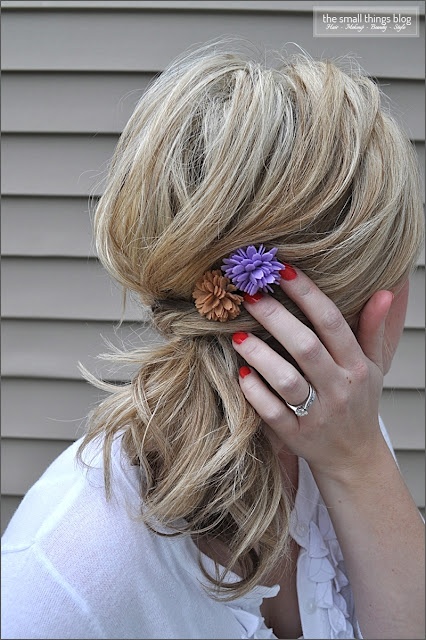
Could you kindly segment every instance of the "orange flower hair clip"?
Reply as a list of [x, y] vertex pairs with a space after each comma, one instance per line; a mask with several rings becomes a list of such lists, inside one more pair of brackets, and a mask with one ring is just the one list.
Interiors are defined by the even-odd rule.
[[243, 297], [232, 292], [237, 290], [236, 286], [232, 284], [230, 279], [222, 274], [220, 270], [206, 271], [196, 283], [192, 296], [195, 301], [195, 306], [200, 314], [208, 319], [223, 322], [236, 318], [240, 313], [240, 307]]

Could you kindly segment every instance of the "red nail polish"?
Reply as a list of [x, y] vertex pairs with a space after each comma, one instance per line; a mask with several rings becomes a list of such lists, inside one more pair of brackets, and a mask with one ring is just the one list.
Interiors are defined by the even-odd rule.
[[232, 339], [236, 344], [240, 344], [245, 340], [248, 338], [248, 333], [244, 332], [235, 332], [237, 333], [233, 334]]
[[250, 374], [251, 373], [251, 369], [247, 366], [242, 366], [239, 370], [239, 375], [243, 378]]
[[245, 302], [252, 304], [255, 303], [261, 299], [262, 299], [263, 295], [262, 293], [258, 292], [252, 295], [245, 293], [243, 297]]
[[290, 265], [286, 263], [284, 263], [284, 269], [280, 271], [280, 275], [282, 279], [287, 281], [295, 279], [297, 277], [297, 273], [295, 269]]

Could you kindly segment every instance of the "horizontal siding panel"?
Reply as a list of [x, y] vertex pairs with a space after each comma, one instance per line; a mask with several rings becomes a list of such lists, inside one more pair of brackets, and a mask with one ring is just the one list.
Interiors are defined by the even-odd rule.
[[[60, 9], [67, 10], [85, 9], [116, 10], [123, 11], [127, 9], [145, 9], [168, 10], [172, 9], [206, 11], [217, 10], [221, 11], [256, 12], [286, 12], [311, 13], [314, 6], [318, 6], [318, 2], [310, 0], [196, 0], [102, 0], [102, 6], [98, 0], [3, 0], [1, 8], [9, 10], [27, 8], [42, 10]], [[387, 7], [400, 4], [399, 2], [378, 0], [373, 5]], [[419, 13], [424, 15], [424, 3], [416, 1], [411, 1], [409, 6], [419, 6]], [[331, 0], [326, 2], [327, 6], [342, 6], [341, 0]], [[358, 7], [371, 5], [371, 0], [361, 0], [355, 4]]]
[[[3, 277], [2, 300], [2, 316], [8, 318], [44, 318], [50, 319], [120, 320], [122, 311], [122, 288], [109, 277], [106, 271], [97, 260], [86, 260], [35, 258], [3, 258], [2, 265]], [[419, 268], [411, 275], [409, 302], [405, 326], [412, 328], [423, 328], [425, 324], [425, 268]], [[145, 316], [143, 307], [129, 297], [126, 305], [125, 320], [142, 321]]]
[[[136, 347], [142, 344], [149, 344], [158, 341], [158, 336], [150, 329], [143, 325], [127, 323], [116, 329], [108, 322], [75, 322], [69, 321], [4, 319], [2, 328], [3, 376], [80, 379], [77, 362], [81, 361], [90, 371], [111, 379], [126, 380], [129, 374], [124, 371], [113, 371], [110, 364], [98, 362], [96, 356], [107, 351], [101, 335], [117, 346], [121, 346], [121, 340]], [[391, 370], [385, 378], [385, 387], [399, 387], [407, 389], [424, 388], [424, 334], [422, 330], [406, 329], [403, 334]]]
[[[96, 196], [101, 195], [109, 162], [118, 140], [118, 135], [104, 135], [90, 136], [86, 135], [24, 134], [4, 134], [2, 145], [2, 187], [4, 195]], [[424, 196], [425, 152], [424, 143], [416, 142], [414, 146], [418, 156], [422, 181], [423, 203]]]
[[95, 205], [96, 199], [89, 200], [88, 196], [79, 198], [58, 197], [22, 196], [3, 196], [2, 200], [1, 223], [1, 251], [3, 256], [60, 257], [84, 258], [97, 256], [92, 236], [92, 227], [91, 216]]
[[[2, 317], [95, 320], [106, 320], [119, 321], [122, 316], [123, 289], [112, 279], [97, 260], [47, 259], [37, 259], [3, 258]], [[138, 305], [128, 297], [124, 319], [140, 321], [145, 317], [142, 305]]]
[[[85, 73], [5, 73], [2, 78], [2, 128], [4, 132], [96, 133], [121, 133], [135, 107], [138, 100], [146, 89], [154, 74], [105, 73], [101, 74]], [[415, 82], [409, 84], [412, 88], [421, 83]]]
[[[2, 380], [2, 437], [38, 439], [65, 440], [69, 441], [81, 437], [85, 430], [87, 416], [90, 410], [99, 403], [106, 394], [84, 380], [33, 379], [29, 378], [7, 378]], [[21, 401], [24, 396], [26, 400], [25, 404]]]
[[379, 80], [380, 87], [386, 97], [382, 100], [383, 107], [388, 109], [401, 125], [411, 139], [420, 141], [425, 139], [425, 100], [424, 81], [405, 81], [403, 78], [398, 80]]
[[98, 355], [109, 351], [103, 338], [112, 342], [115, 346], [122, 347], [123, 341], [136, 347], [157, 342], [159, 337], [145, 325], [124, 323], [118, 328], [107, 322], [87, 322], [27, 320], [13, 320], [3, 319], [2, 325], [2, 376], [69, 379], [82, 379], [78, 367], [78, 361], [82, 362], [91, 372], [107, 379], [127, 380], [133, 368], [122, 368], [118, 370], [109, 363], [98, 360]]
[[405, 322], [405, 327], [416, 328], [424, 328], [425, 324], [425, 292], [426, 288], [425, 279], [425, 268], [419, 268], [410, 276], [410, 291], [407, 312]]
[[[87, 413], [106, 395], [83, 380], [36, 379], [28, 378], [4, 378], [2, 382], [2, 433], [4, 437], [39, 439], [70, 440], [80, 437], [84, 431]], [[390, 390], [385, 388], [381, 399], [380, 412], [390, 436], [393, 446], [397, 449], [424, 449], [425, 445], [425, 400], [424, 391], [405, 389]], [[407, 426], [407, 415], [411, 423]], [[26, 401], [22, 402], [24, 396]]]
[[425, 459], [424, 452], [418, 451], [397, 451], [396, 452], [398, 462], [403, 476], [417, 506], [423, 508], [425, 507]]
[[28, 490], [39, 478], [45, 470], [71, 443], [71, 441], [57, 441], [51, 440], [47, 441], [6, 439], [2, 437], [1, 442], [1, 477], [2, 491], [8, 495], [24, 495]]
[[2, 146], [2, 189], [4, 195], [85, 196], [101, 195], [109, 161], [117, 144], [118, 136], [52, 135], [36, 135], [4, 134]]
[[[92, 236], [92, 229], [88, 198], [82, 198], [23, 196], [3, 196], [2, 201], [2, 256], [42, 257], [95, 257], [96, 253]], [[425, 266], [425, 254], [423, 245], [422, 251], [418, 259], [418, 266]], [[90, 203], [90, 211], [94, 212], [95, 200]]]
[[425, 354], [425, 335], [423, 330], [405, 330], [403, 334], [392, 363], [392, 367], [390, 371], [384, 378], [384, 386], [390, 388], [424, 388], [425, 384], [425, 372], [424, 368]]
[[[425, 449], [425, 390], [399, 389], [384, 389], [382, 394], [379, 411], [395, 449]], [[408, 418], [409, 424], [406, 423]]]
[[3, 196], [2, 201], [1, 248], [3, 256], [29, 256], [36, 257], [40, 256], [53, 257], [94, 257], [96, 253], [92, 233], [91, 213], [89, 214], [89, 198], [37, 197]]
[[22, 496], [10, 496], [1, 494], [1, 534], [2, 536], [13, 515], [22, 500]]
[[166, 12], [153, 10], [120, 12], [88, 11], [71, 11], [64, 20], [61, 10], [40, 11], [23, 9], [18, 12], [4, 11], [3, 18], [2, 69], [8, 70], [158, 71], [162, 69], [174, 58], [192, 44], [198, 44], [228, 34], [247, 39], [259, 48], [266, 42], [269, 49], [281, 48], [288, 42], [287, 48], [296, 52], [295, 42], [315, 57], [334, 57], [347, 55], [348, 49], [359, 57], [359, 62], [374, 76], [422, 79], [424, 75], [423, 43], [424, 39], [424, 20], [420, 21], [420, 38], [404, 38], [404, 55], [400, 55], [400, 51], [393, 38], [351, 38], [349, 43], [347, 38], [313, 38], [312, 15], [287, 12], [273, 13], [210, 12], [207, 19], [198, 6], [191, 11], [170, 10]]
[[[20, 440], [2, 438], [2, 466], [1, 471], [3, 492], [11, 496], [23, 495], [41, 475], [51, 462], [71, 444], [71, 442], [59, 441]], [[423, 453], [418, 451], [397, 451], [396, 452], [399, 465], [408, 487], [418, 507], [425, 507], [424, 483], [425, 471]]]
[[[106, 73], [102, 74], [86, 73], [7, 73], [2, 74], [2, 132], [65, 133], [120, 133], [124, 127], [135, 107], [137, 102], [153, 78], [153, 74]], [[425, 124], [424, 119], [425, 103], [424, 82], [399, 80], [383, 80], [380, 84], [385, 96], [383, 103], [386, 110], [390, 110], [403, 126], [412, 140], [425, 140]]]

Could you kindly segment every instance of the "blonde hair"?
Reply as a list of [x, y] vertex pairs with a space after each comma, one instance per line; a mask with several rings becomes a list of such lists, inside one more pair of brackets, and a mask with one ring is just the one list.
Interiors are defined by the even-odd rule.
[[[109, 178], [95, 214], [95, 231], [98, 254], [105, 267], [126, 290], [135, 291], [143, 304], [151, 308], [150, 321], [163, 337], [161, 344], [110, 357], [138, 364], [139, 370], [128, 385], [116, 386], [90, 380], [111, 394], [93, 411], [80, 452], [100, 434], [104, 438], [105, 482], [110, 495], [111, 441], [122, 432], [124, 449], [132, 463], [140, 465], [143, 479], [141, 516], [146, 523], [184, 534], [221, 541], [229, 552], [226, 570], [239, 566], [242, 581], [228, 585], [225, 573], [209, 576], [213, 587], [230, 599], [239, 597], [261, 582], [288, 552], [290, 500], [284, 489], [279, 461], [262, 429], [259, 417], [245, 399], [238, 384], [239, 359], [231, 345], [231, 334], [246, 329], [269, 340], [269, 336], [245, 310], [237, 319], [219, 324], [199, 316], [191, 296], [195, 283], [206, 270], [219, 267], [224, 257], [239, 247], [259, 243], [278, 247], [277, 258], [299, 267], [335, 302], [353, 328], [361, 308], [376, 290], [395, 288], [413, 267], [422, 241], [423, 222], [418, 173], [414, 152], [405, 135], [381, 107], [378, 86], [358, 71], [346, 72], [330, 61], [315, 61], [302, 53], [280, 61], [280, 68], [268, 68], [235, 52], [206, 48], [178, 59], [152, 83], [138, 104], [122, 134], [111, 163]], [[277, 289], [276, 296], [306, 323], [300, 311]]]

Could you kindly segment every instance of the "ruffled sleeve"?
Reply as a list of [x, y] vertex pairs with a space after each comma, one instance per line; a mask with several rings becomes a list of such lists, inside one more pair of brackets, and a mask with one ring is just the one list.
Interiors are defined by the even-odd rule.
[[[298, 560], [297, 587], [304, 638], [329, 638], [333, 639], [350, 638], [361, 638], [358, 625], [355, 619], [353, 598], [346, 572], [342, 553], [327, 510], [322, 501], [307, 463], [300, 459], [299, 489], [290, 523], [290, 533], [301, 548]], [[309, 495], [309, 500], [303, 499]]]
[[276, 596], [280, 589], [279, 584], [272, 587], [267, 587], [259, 586], [245, 596], [226, 604], [227, 608], [231, 611], [235, 618], [241, 626], [241, 639], [275, 639], [277, 638], [272, 629], [266, 626], [263, 618], [260, 613], [260, 607], [264, 598], [271, 598]]

